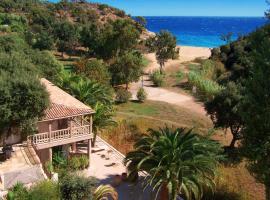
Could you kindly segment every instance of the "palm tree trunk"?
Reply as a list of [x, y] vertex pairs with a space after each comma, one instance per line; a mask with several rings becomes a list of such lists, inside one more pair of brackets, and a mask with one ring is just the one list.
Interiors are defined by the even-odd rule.
[[96, 140], [98, 129], [98, 128], [93, 127], [93, 137], [92, 144], [91, 144], [93, 148], [95, 145]]
[[167, 187], [165, 183], [163, 183], [161, 187], [161, 189], [159, 193], [159, 200], [169, 200], [168, 188]]
[[265, 185], [265, 196], [266, 198], [264, 199], [269, 200], [270, 200], [270, 185]]

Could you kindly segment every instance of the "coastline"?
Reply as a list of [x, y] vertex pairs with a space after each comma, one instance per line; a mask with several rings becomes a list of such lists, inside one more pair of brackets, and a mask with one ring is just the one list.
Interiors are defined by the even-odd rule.
[[[209, 48], [203, 47], [185, 46], [180, 46], [178, 45], [176, 46], [180, 48], [179, 54], [179, 58], [174, 60], [171, 59], [167, 61], [165, 67], [177, 65], [179, 65], [183, 63], [192, 61], [197, 58], [201, 58], [206, 59], [210, 57], [211, 55], [211, 49]], [[151, 61], [150, 62], [145, 72], [150, 72], [159, 68], [159, 64], [157, 62], [156, 58], [155, 53], [148, 53], [143, 55], [147, 60]]]

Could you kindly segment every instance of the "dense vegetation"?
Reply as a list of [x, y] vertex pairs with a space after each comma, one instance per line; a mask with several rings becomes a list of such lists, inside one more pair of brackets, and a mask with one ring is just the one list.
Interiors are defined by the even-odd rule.
[[[23, 103], [19, 108], [8, 107], [8, 99], [3, 99], [2, 110], [5, 117], [1, 118], [4, 130], [10, 129], [8, 124], [30, 128], [28, 124], [33, 124], [30, 119], [41, 117], [42, 113], [48, 104], [48, 99], [44, 90], [38, 81], [40, 77], [45, 77], [67, 91], [80, 100], [94, 108], [96, 112], [94, 119], [95, 133], [101, 128], [112, 124], [113, 104], [114, 89], [111, 87], [120, 84], [125, 84], [127, 90], [129, 82], [138, 80], [142, 73], [143, 63], [143, 57], [136, 49], [139, 43], [140, 35], [144, 29], [142, 17], [138, 22], [133, 20], [122, 11], [105, 5], [87, 3], [82, 1], [78, 2], [64, 1], [57, 3], [52, 3], [36, 0], [15, 1], [11, 0], [6, 0], [0, 2], [0, 53], [2, 70], [6, 71], [15, 68], [31, 72], [17, 81], [30, 81], [32, 76], [32, 84], [36, 87], [31, 90], [35, 96], [36, 100], [31, 100], [29, 95], [29, 101], [34, 102], [28, 108], [36, 108], [32, 114], [31, 109], [28, 114], [24, 113], [25, 117], [20, 114], [20, 109], [27, 110]], [[67, 71], [61, 63], [65, 63], [61, 61], [73, 57], [77, 58], [82, 57], [71, 64], [71, 68]], [[8, 76], [1, 72], [3, 79], [2, 84], [7, 84], [0, 89], [16, 87], [10, 83], [8, 84], [6, 80]], [[15, 72], [12, 76], [16, 77], [13, 81], [20, 79], [17, 75], [25, 72]], [[11, 98], [13, 95], [3, 91], [7, 96], [3, 95], [3, 98]], [[7, 113], [12, 113], [13, 119], [9, 118]], [[55, 59], [59, 52], [62, 58]], [[42, 91], [45, 94], [37, 94]], [[19, 115], [13, 115], [16, 111]], [[31, 88], [28, 83], [27, 88]], [[18, 100], [14, 100], [14, 104]]]
[[270, 199], [269, 160], [269, 126], [268, 128], [269, 120], [268, 112], [269, 96], [269, 61], [270, 55], [269, 50], [270, 26], [268, 24], [245, 37], [241, 37], [236, 41], [212, 50], [212, 60], [222, 62], [226, 68], [226, 72], [222, 74], [217, 81], [224, 89], [219, 92], [214, 98], [206, 102], [206, 108], [208, 113], [211, 117], [216, 127], [229, 128], [233, 135], [233, 139], [230, 146], [231, 148], [235, 147], [236, 141], [240, 140], [237, 146], [241, 151], [241, 155], [248, 159], [248, 168], [258, 181], [264, 184], [266, 189], [266, 199]]
[[117, 200], [118, 196], [115, 190], [111, 186], [107, 185], [102, 185], [98, 187], [96, 186], [97, 182], [94, 178], [90, 177], [85, 177], [79, 174], [66, 172], [64, 176], [60, 178], [59, 182], [55, 182], [51, 180], [45, 180], [33, 185], [30, 189], [26, 188], [23, 184], [19, 183], [15, 184], [9, 191], [7, 195], [7, 200], [60, 200], [58, 199], [65, 200], [75, 200], [82, 199], [101, 200], [108, 197], [113, 200]]

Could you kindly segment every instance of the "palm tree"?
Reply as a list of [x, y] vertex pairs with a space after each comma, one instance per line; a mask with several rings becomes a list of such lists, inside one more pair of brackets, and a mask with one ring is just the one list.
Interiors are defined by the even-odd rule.
[[[100, 185], [95, 191], [93, 195], [93, 200], [106, 200], [110, 199], [114, 200], [118, 200], [118, 195], [114, 188], [109, 185]], [[108, 198], [109, 197], [111, 198]]]
[[77, 98], [83, 102], [89, 105], [94, 107], [97, 102], [99, 102], [105, 104], [112, 104], [113, 102], [113, 94], [112, 89], [107, 86], [91, 80], [86, 78], [78, 77], [80, 78], [76, 79], [70, 83], [70, 89], [72, 94]]
[[113, 106], [104, 104], [97, 102], [94, 108], [95, 112], [95, 114], [93, 117], [93, 132], [94, 134], [93, 141], [92, 145], [94, 146], [95, 145], [96, 137], [100, 129], [102, 129], [108, 126], [111, 126], [116, 125], [116, 122], [112, 119], [114, 112]]
[[96, 140], [96, 136], [99, 130], [107, 126], [116, 124], [112, 119], [114, 111], [113, 104], [114, 103], [113, 98], [113, 89], [108, 86], [91, 80], [85, 77], [80, 76], [69, 73], [63, 73], [61, 76], [59, 85], [76, 98], [86, 104], [90, 106], [95, 109], [95, 114], [93, 118], [93, 130], [94, 134], [93, 145], [94, 145]]
[[221, 149], [218, 143], [211, 140], [195, 134], [190, 130], [186, 130], [182, 128], [172, 129], [165, 127], [165, 128], [158, 130], [149, 129], [149, 135], [144, 135], [140, 140], [135, 143], [134, 148], [135, 150], [128, 153], [124, 161], [124, 162], [128, 169], [130, 176], [136, 175], [140, 170], [148, 173], [149, 177], [145, 179], [148, 186], [151, 186], [154, 191], [157, 191], [157, 196], [160, 195], [161, 199], [175, 200], [179, 194], [187, 200], [193, 199], [197, 200], [202, 198], [204, 192], [209, 190], [213, 192], [215, 187], [214, 179], [215, 177], [215, 170], [217, 166]]

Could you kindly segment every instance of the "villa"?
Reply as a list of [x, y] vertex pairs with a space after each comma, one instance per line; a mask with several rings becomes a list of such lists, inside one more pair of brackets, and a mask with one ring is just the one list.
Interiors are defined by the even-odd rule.
[[92, 116], [94, 112], [91, 108], [87, 106], [73, 97], [56, 86], [52, 83], [45, 79], [41, 79], [42, 84], [44, 84], [50, 96], [50, 101], [51, 105], [45, 112], [45, 116], [39, 121], [37, 125], [38, 129], [38, 133], [30, 136], [28, 136], [27, 142], [32, 145], [35, 149], [43, 165], [44, 163], [52, 161], [52, 147], [58, 146], [62, 146], [62, 150], [68, 154], [71, 146], [72, 146], [72, 151], [76, 152], [76, 142], [85, 141], [87, 140], [88, 146], [88, 156], [90, 160], [91, 149], [92, 127]]
[[92, 117], [95, 111], [88, 106], [87, 106], [46, 79], [42, 78], [41, 82], [49, 93], [50, 105], [45, 111], [44, 117], [38, 121], [37, 126], [38, 133], [27, 137], [27, 142], [22, 142], [20, 134], [12, 135], [6, 139], [6, 143], [13, 146], [13, 152], [11, 158], [6, 161], [0, 163], [0, 189], [7, 189], [19, 181], [26, 184], [31, 183], [46, 178], [46, 163], [52, 162], [53, 150], [52, 152], [53, 147], [62, 148], [62, 153], [63, 151], [67, 157], [70, 152], [76, 153], [77, 149], [76, 145], [79, 142], [87, 143], [87, 154], [90, 161], [91, 150], [92, 128]]

